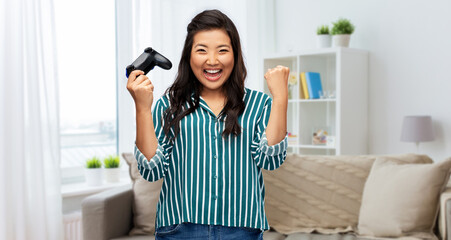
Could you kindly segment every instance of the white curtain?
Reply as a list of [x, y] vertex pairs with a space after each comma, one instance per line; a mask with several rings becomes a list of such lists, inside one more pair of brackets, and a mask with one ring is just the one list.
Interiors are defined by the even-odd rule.
[[[258, 90], [263, 90], [263, 68], [261, 60], [264, 54], [272, 53], [274, 42], [274, 0], [231, 0], [227, 1], [219, 0], [132, 0], [116, 0], [117, 33], [118, 73], [120, 79], [124, 75], [125, 67], [133, 61], [147, 47], [152, 47], [172, 61], [173, 67], [168, 71], [157, 68], [148, 74], [155, 87], [154, 98], [154, 103], [174, 81], [177, 71], [186, 34], [187, 25], [195, 15], [206, 9], [217, 9], [229, 16], [235, 24], [239, 32], [248, 73], [246, 84], [247, 87]], [[126, 79], [118, 81], [119, 111], [119, 152], [132, 151], [135, 134], [134, 107], [133, 102], [126, 89]]]
[[0, 239], [62, 239], [62, 203], [60, 185], [58, 102], [58, 91], [56, 67], [55, 41], [53, 4], [51, 0], [22, 0], [18, 1], [0, 0], [0, 102]]

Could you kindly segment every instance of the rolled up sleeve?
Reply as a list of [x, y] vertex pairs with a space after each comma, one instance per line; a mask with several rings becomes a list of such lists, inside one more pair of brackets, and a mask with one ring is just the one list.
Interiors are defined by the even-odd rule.
[[256, 131], [255, 136], [252, 143], [251, 150], [253, 158], [256, 162], [259, 167], [268, 170], [274, 170], [281, 166], [286, 159], [288, 142], [288, 134], [278, 143], [269, 147], [268, 142], [266, 135], [266, 128], [269, 121], [270, 113], [271, 111], [272, 101], [269, 97], [265, 102], [262, 113], [257, 123]]
[[173, 141], [171, 141], [169, 137], [164, 134], [163, 127], [163, 114], [168, 105], [162, 97], [156, 104], [154, 110], [152, 114], [155, 131], [158, 140], [158, 144], [157, 149], [155, 155], [151, 159], [147, 159], [144, 155], [135, 144], [134, 155], [137, 161], [138, 169], [143, 178], [151, 182], [156, 181], [165, 176], [165, 174], [171, 161], [171, 155], [173, 147]]

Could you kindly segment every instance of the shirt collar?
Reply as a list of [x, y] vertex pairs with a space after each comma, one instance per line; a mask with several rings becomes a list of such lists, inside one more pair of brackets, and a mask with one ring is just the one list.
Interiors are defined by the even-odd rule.
[[[208, 105], [201, 96], [198, 97], [200, 97], [199, 101], [200, 107], [204, 108], [204, 109], [212, 114], [212, 116], [216, 116], [215, 115], [209, 107]], [[226, 117], [228, 117], [223, 114], [220, 114], [219, 118], [221, 121], [225, 121]], [[244, 91], [243, 101], [249, 91], [245, 86]], [[194, 95], [195, 95], [194, 90], [191, 95], [192, 102], [193, 101], [195, 100]]]
[[[244, 100], [244, 98], [247, 94], [249, 90], [249, 89], [245, 87], [244, 89], [244, 93], [243, 98]], [[195, 100], [194, 97], [195, 94], [194, 91], [191, 93], [191, 97], [193, 101]]]

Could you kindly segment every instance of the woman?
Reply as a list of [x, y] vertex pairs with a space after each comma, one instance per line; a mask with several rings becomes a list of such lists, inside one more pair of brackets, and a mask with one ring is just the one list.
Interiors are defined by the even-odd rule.
[[157, 102], [152, 113], [153, 91], [154, 87], [151, 81], [139, 70], [132, 72], [129, 77], [127, 87], [135, 102], [137, 130], [135, 153], [139, 170], [145, 180], [154, 181], [164, 178], [157, 209], [156, 228], [156, 239], [263, 239], [263, 232], [269, 228], [264, 209], [264, 185], [261, 169], [274, 170], [282, 164], [286, 156], [287, 138], [288, 68], [281, 66], [268, 70], [265, 76], [273, 100], [266, 94], [245, 88], [246, 69], [243, 60], [238, 32], [232, 21], [224, 14], [217, 10], [207, 10], [195, 16], [187, 28], [187, 34], [176, 78], [174, 82]]

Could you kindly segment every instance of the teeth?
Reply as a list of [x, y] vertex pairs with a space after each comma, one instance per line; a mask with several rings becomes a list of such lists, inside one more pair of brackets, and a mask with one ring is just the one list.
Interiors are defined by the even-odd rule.
[[212, 74], [217, 73], [221, 70], [204, 70], [207, 72]]

